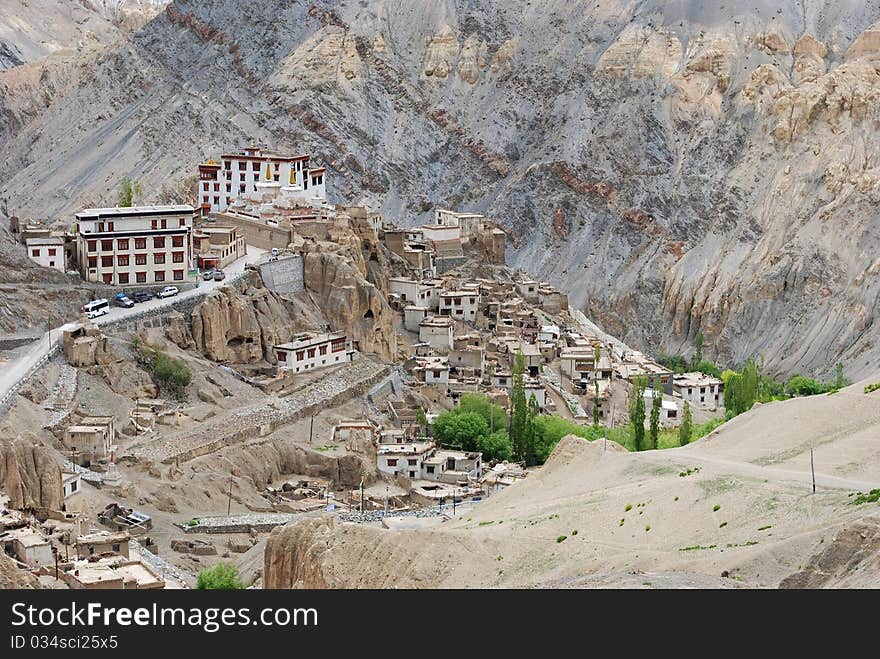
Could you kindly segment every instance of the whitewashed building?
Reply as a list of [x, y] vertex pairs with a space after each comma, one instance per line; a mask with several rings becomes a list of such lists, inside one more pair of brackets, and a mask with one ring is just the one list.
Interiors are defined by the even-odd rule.
[[419, 342], [428, 343], [435, 351], [445, 354], [452, 349], [454, 344], [453, 329], [453, 323], [450, 318], [435, 316], [429, 316], [419, 323]]
[[47, 236], [49, 237], [27, 238], [26, 245], [28, 255], [31, 260], [44, 267], [52, 268], [65, 273], [67, 269], [66, 257], [63, 238], [56, 236]]
[[723, 380], [698, 372], [673, 375], [673, 393], [688, 401], [692, 405], [699, 405], [713, 410], [724, 406]]
[[293, 155], [270, 152], [251, 145], [238, 153], [222, 154], [219, 161], [209, 160], [199, 165], [198, 197], [200, 208], [207, 213], [223, 212], [240, 196], [259, 196], [265, 193], [271, 193], [273, 197], [301, 202], [305, 205], [319, 205], [327, 200], [327, 173], [325, 167], [311, 168], [310, 163], [311, 156], [307, 154]]
[[439, 298], [438, 313], [442, 316], [448, 316], [456, 320], [475, 323], [479, 304], [479, 291], [453, 290], [449, 291], [445, 290], [440, 292]]
[[352, 361], [355, 351], [344, 333], [305, 333], [298, 336], [291, 342], [274, 346], [275, 357], [279, 368], [292, 371], [298, 373], [340, 364]]
[[[679, 408], [676, 402], [667, 398], [661, 399], [660, 425], [663, 427], [670, 427], [680, 425], [680, 413]], [[650, 419], [650, 416], [653, 405], [653, 390], [650, 388], [646, 388], [643, 394], [645, 401], [646, 421]]]
[[184, 282], [188, 270], [192, 268], [192, 235], [194, 215], [198, 212], [189, 205], [170, 205], [166, 206], [142, 206], [86, 209], [76, 214], [77, 256], [82, 277], [87, 281], [122, 286], [151, 285], [165, 285]]

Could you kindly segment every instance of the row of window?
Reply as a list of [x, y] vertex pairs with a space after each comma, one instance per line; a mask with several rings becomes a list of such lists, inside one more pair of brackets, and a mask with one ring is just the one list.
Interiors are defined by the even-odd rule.
[[[131, 283], [130, 273], [118, 273], [117, 277], [119, 285], [125, 285]], [[134, 281], [137, 283], [147, 283], [148, 272], [143, 271], [134, 273], [135, 277]], [[165, 282], [167, 273], [164, 271], [155, 271], [153, 280], [156, 284]], [[174, 281], [182, 281], [184, 278], [184, 270], [173, 270], [171, 274]], [[113, 273], [106, 273], [101, 276], [104, 284], [113, 285]]]
[[[95, 228], [97, 232], [104, 232], [106, 231], [111, 232], [115, 230], [115, 225], [114, 221], [105, 222], [101, 221], [96, 223]], [[168, 219], [166, 218], [151, 219], [151, 229], [168, 229]], [[186, 227], [186, 218], [178, 218], [178, 227]], [[173, 219], [172, 221], [172, 227], [173, 225]]]
[[[126, 267], [130, 265], [130, 259], [129, 255], [117, 255], [117, 266]], [[101, 256], [101, 268], [107, 268], [113, 267], [113, 256]], [[147, 265], [147, 254], [135, 254], [134, 259], [134, 265]], [[166, 261], [166, 253], [153, 253], [153, 264], [164, 264]], [[172, 252], [172, 263], [184, 263], [184, 252]], [[97, 261], [98, 257], [94, 256], [88, 257], [88, 268], [97, 268]]]
[[[112, 252], [114, 247], [114, 239], [105, 239], [100, 241], [101, 245], [101, 251], [106, 252]], [[152, 245], [154, 249], [165, 249], [166, 237], [154, 237], [152, 240]], [[125, 251], [129, 250], [129, 239], [124, 238], [122, 239], [116, 239], [116, 245], [117, 251]], [[134, 238], [134, 249], [138, 250], [147, 249], [147, 238]], [[183, 247], [184, 243], [184, 236], [172, 236], [171, 247]], [[92, 253], [97, 252], [98, 240], [88, 240], [87, 245], [88, 253]]]
[[[56, 256], [56, 254], [57, 248], [48, 248], [48, 256]], [[32, 249], [32, 256], [35, 257], [39, 257], [40, 255], [40, 250], [38, 249]]]

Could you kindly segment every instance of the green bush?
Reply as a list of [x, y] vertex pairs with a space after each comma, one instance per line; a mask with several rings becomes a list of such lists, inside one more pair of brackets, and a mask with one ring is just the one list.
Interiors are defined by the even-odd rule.
[[196, 589], [233, 590], [244, 589], [245, 587], [238, 577], [238, 570], [234, 565], [222, 563], [220, 563], [210, 568], [206, 568], [200, 571], [197, 580]]
[[161, 387], [171, 391], [178, 398], [182, 398], [186, 387], [191, 383], [192, 374], [189, 368], [181, 361], [168, 356], [158, 348], [145, 343], [136, 338], [131, 342], [137, 362], [152, 375], [155, 382]]
[[871, 393], [875, 391], [880, 390], [880, 383], [874, 383], [872, 384], [866, 385], [864, 388], [864, 393], [866, 394]]
[[561, 535], [557, 537], [556, 542], [559, 543], [560, 543], [566, 540], [567, 538], [567, 536], [565, 535]]

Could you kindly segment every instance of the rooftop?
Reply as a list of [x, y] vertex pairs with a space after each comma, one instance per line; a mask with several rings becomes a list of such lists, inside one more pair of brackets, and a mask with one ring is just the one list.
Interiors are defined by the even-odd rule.
[[83, 210], [76, 214], [77, 218], [116, 216], [148, 215], [158, 213], [192, 213], [196, 210], [191, 206], [187, 205], [155, 205], [151, 206], [114, 207], [96, 208], [88, 208]]
[[344, 332], [322, 333], [310, 333], [298, 334], [291, 342], [275, 345], [273, 348], [287, 350], [295, 350], [331, 341], [335, 339], [346, 338]]

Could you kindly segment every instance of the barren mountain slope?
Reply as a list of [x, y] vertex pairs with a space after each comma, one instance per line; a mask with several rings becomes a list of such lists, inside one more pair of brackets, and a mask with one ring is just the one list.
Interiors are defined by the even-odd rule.
[[708, 354], [730, 362], [761, 353], [771, 371], [825, 374], [840, 359], [857, 378], [880, 367], [876, 306], [880, 292], [877, 102], [880, 8], [855, 1], [714, 2], [477, 0], [268, 3], [257, 11], [245, 0], [177, 1], [124, 43], [73, 63], [59, 82], [53, 65], [27, 78], [17, 67], [0, 75], [0, 193], [24, 213], [67, 216], [82, 204], [112, 201], [118, 181], [125, 173], [142, 180], [148, 199], [160, 199], [192, 173], [198, 160], [249, 140], [314, 153], [331, 168], [334, 199], [381, 204], [391, 219], [420, 222], [435, 203], [489, 212], [513, 229], [510, 259], [563, 287], [601, 326], [637, 347], [687, 352], [699, 327], [706, 336]]
[[[570, 436], [562, 440], [541, 471], [474, 506], [472, 512], [430, 530], [394, 531], [313, 519], [276, 530], [267, 544], [264, 579], [265, 587], [495, 587], [572, 586], [739, 587], [816, 586], [876, 587], [880, 582], [880, 509], [876, 503], [856, 505], [850, 493], [880, 486], [880, 459], [876, 448], [880, 431], [880, 392], [865, 395], [862, 382], [819, 401], [792, 400], [760, 406], [708, 437], [681, 449], [628, 453], [613, 444], [589, 443]], [[818, 491], [811, 493], [809, 447], [814, 447]]]

